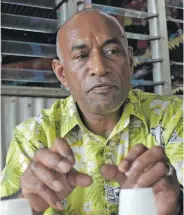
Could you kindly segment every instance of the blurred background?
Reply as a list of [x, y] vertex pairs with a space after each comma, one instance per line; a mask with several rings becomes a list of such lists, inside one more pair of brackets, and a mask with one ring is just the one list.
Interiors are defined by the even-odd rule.
[[67, 0], [1, 0], [1, 34], [2, 44], [1, 57], [2, 65], [1, 72], [2, 84], [1, 89], [2, 99], [1, 112], [2, 124], [1, 128], [2, 148], [2, 161], [3, 167], [6, 153], [12, 138], [13, 130], [15, 126], [29, 117], [37, 115], [42, 108], [49, 108], [54, 101], [59, 98], [64, 98], [70, 94], [58, 81], [52, 70], [51, 65], [52, 59], [56, 57], [56, 51], [55, 47], [57, 30], [60, 26], [76, 12], [87, 7], [91, 7], [98, 8], [114, 16], [124, 26], [128, 39], [128, 44], [134, 48], [134, 73], [132, 79], [132, 86], [148, 92], [154, 92], [163, 95], [176, 95], [182, 98], [183, 92], [183, 0], [95, 0], [91, 1]]

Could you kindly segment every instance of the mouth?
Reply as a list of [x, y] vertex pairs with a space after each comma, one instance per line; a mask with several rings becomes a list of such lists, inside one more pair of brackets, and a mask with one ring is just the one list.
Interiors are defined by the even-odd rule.
[[108, 84], [107, 84], [97, 84], [92, 87], [91, 88], [88, 92], [92, 91], [95, 92], [93, 91], [98, 92], [103, 92], [108, 91], [112, 88], [116, 86]]

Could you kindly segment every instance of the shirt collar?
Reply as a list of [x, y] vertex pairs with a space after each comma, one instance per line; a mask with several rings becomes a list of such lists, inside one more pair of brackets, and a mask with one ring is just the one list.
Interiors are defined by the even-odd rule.
[[60, 133], [62, 138], [75, 127], [75, 126], [80, 124], [81, 120], [79, 114], [77, 110], [76, 103], [73, 98], [74, 97], [70, 96], [69, 97], [65, 99], [64, 104], [65, 104], [63, 108], [61, 106], [61, 116], [60, 121], [61, 125], [60, 128]]
[[147, 127], [146, 119], [142, 108], [141, 105], [141, 91], [137, 89], [135, 90], [131, 89], [129, 92], [127, 99], [128, 99], [128, 104], [132, 104], [133, 105], [132, 108], [131, 115], [133, 115], [137, 117], [143, 121], [146, 127]]
[[[139, 90], [133, 90], [131, 89], [125, 102], [124, 109], [121, 117], [108, 139], [110, 138], [125, 128], [128, 124], [130, 119], [130, 115], [133, 115], [137, 117], [142, 120], [145, 125], [145, 126], [148, 131], [148, 128], [146, 122], [145, 117], [142, 110], [139, 97]], [[69, 97], [65, 99], [65, 104], [63, 108], [62, 110], [61, 108], [61, 120], [60, 118], [61, 126], [61, 137], [63, 137], [69, 132], [76, 126], [78, 125], [81, 129], [87, 132], [89, 132], [81, 120], [81, 119], [77, 110], [76, 102], [74, 100], [72, 96], [69, 96]]]
[[140, 105], [140, 96], [136, 93], [140, 92], [139, 90], [135, 90], [131, 89], [129, 92], [129, 93], [126, 100], [125, 101], [123, 109], [122, 114], [119, 121], [110, 135], [108, 139], [110, 139], [114, 136], [119, 133], [127, 127], [130, 121], [130, 117], [131, 115], [135, 116], [141, 120], [144, 124], [146, 128], [147, 132], [148, 130], [148, 129], [144, 114], [143, 113], [142, 109]]

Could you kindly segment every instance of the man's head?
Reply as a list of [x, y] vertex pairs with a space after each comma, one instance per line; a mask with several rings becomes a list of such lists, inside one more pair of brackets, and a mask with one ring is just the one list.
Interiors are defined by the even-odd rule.
[[128, 48], [127, 40], [123, 29], [118, 22], [112, 17], [98, 10], [92, 9], [82, 11], [75, 15], [60, 28], [57, 37], [57, 51], [59, 60], [53, 60], [53, 69], [57, 77], [61, 82], [64, 85], [69, 88], [70, 92], [80, 108], [83, 111], [101, 115], [107, 115], [119, 110], [126, 98], [131, 87], [131, 82], [130, 82], [133, 66], [132, 53], [132, 49]]

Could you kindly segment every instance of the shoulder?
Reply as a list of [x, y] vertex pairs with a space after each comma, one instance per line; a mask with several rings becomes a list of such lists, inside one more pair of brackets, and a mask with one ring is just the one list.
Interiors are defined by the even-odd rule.
[[135, 95], [139, 101], [144, 102], [146, 98], [149, 102], [150, 101], [157, 99], [161, 100], [162, 101], [166, 101], [170, 102], [174, 103], [173, 102], [177, 103], [182, 104], [182, 99], [178, 97], [173, 95], [169, 96], [165, 95], [157, 95], [159, 94], [145, 92], [138, 89], [137, 89], [133, 90], [133, 91]]
[[151, 115], [162, 116], [169, 113], [172, 114], [173, 114], [177, 112], [182, 114], [183, 108], [182, 100], [179, 97], [175, 96], [164, 96], [151, 93], [147, 93], [140, 90], [134, 90], [134, 93], [137, 98], [139, 102], [140, 107], [146, 115], [146, 112], [149, 113], [149, 117]]
[[16, 126], [14, 131], [14, 135], [23, 134], [28, 140], [30, 139], [37, 134], [43, 135], [45, 133], [49, 130], [55, 129], [55, 126], [56, 122], [60, 120], [60, 117], [62, 113], [66, 111], [66, 107], [68, 102], [68, 98], [64, 99], [60, 99], [55, 101], [51, 107], [52, 108], [46, 109], [42, 109], [39, 114], [36, 115], [38, 116], [28, 118], [28, 119], [17, 126]]
[[176, 129], [180, 128], [181, 131], [183, 126], [182, 120], [183, 114], [183, 106], [182, 101], [179, 97], [173, 96], [164, 96], [148, 93], [143, 92], [139, 90], [134, 90], [134, 93], [137, 98], [138, 104], [138, 109], [144, 119], [149, 131], [151, 132], [156, 129], [160, 131], [161, 134], [164, 130], [165, 138], [167, 140], [168, 140]]

